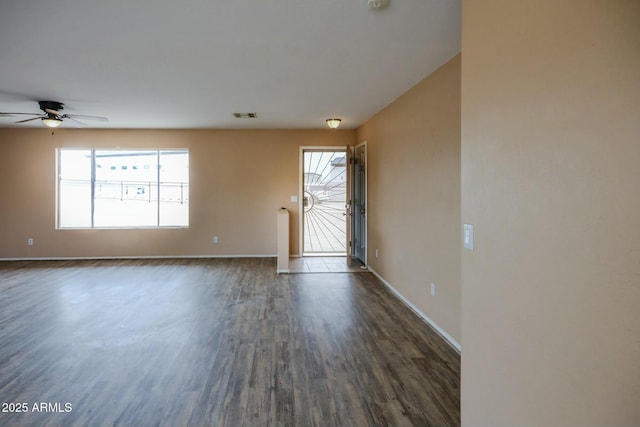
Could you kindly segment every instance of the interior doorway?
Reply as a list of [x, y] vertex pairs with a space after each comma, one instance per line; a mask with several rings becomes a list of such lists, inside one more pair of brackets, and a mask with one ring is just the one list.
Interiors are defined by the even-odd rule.
[[302, 189], [302, 227], [301, 240], [302, 256], [347, 256], [347, 163], [347, 148], [332, 147], [314, 148], [302, 147], [301, 151]]

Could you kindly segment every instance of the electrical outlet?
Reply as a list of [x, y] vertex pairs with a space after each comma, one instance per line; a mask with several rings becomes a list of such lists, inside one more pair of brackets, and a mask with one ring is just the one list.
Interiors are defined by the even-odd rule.
[[219, 239], [217, 235], [213, 237], [213, 242], [214, 244], [218, 244], [219, 243]]
[[33, 246], [34, 242], [34, 239], [32, 238], [28, 238], [27, 241], [27, 245], [32, 246]]
[[436, 287], [435, 283], [431, 283], [430, 287], [431, 295], [431, 296], [435, 296], [436, 294]]

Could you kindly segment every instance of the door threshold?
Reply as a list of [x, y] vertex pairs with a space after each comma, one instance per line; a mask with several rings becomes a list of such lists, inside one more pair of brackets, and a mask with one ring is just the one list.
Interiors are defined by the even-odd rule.
[[302, 257], [345, 257], [346, 259], [346, 253], [303, 253]]
[[346, 256], [340, 257], [316, 256], [310, 257], [300, 257], [295, 259], [291, 259], [289, 265], [290, 269], [290, 273], [345, 273], [368, 272], [367, 268], [360, 260], [352, 258], [347, 260]]

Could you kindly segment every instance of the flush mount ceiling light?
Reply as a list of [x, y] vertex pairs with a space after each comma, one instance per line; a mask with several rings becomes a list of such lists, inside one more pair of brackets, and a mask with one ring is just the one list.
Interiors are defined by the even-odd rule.
[[380, 9], [384, 8], [388, 6], [390, 2], [390, 0], [368, 0], [368, 7], [371, 9]]
[[338, 128], [341, 122], [341, 119], [339, 118], [328, 118], [330, 119], [326, 119], [326, 122], [329, 127], [329, 128], [334, 129]]

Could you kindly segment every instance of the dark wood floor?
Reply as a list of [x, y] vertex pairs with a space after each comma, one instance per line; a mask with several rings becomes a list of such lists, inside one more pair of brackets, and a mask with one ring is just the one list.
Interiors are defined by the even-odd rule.
[[371, 273], [276, 275], [274, 259], [214, 259], [194, 260], [0, 262], [0, 422], [1, 426], [105, 426], [377, 426], [456, 426], [460, 424], [460, 356], [398, 300]]

